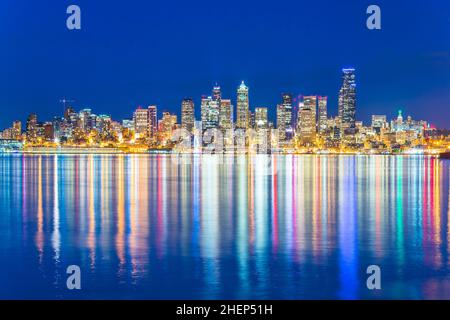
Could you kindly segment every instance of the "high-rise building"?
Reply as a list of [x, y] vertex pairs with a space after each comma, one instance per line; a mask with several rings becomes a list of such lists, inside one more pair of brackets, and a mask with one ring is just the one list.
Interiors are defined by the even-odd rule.
[[248, 128], [250, 124], [249, 113], [249, 90], [247, 86], [245, 84], [243, 80], [237, 91], [237, 120], [236, 127], [239, 129], [246, 129]]
[[79, 112], [79, 126], [82, 130], [86, 132], [92, 130], [90, 118], [92, 113], [91, 110], [92, 109], [84, 109]]
[[13, 122], [12, 133], [12, 139], [16, 140], [20, 140], [21, 139], [22, 129], [22, 125], [21, 121], [15, 121]]
[[55, 136], [54, 135], [54, 130], [53, 123], [51, 122], [45, 122], [43, 125], [43, 137], [45, 140], [50, 142], [54, 140]]
[[345, 134], [347, 133], [351, 134], [355, 132], [356, 110], [356, 88], [355, 69], [351, 68], [352, 69], [343, 69], [343, 83], [339, 95], [339, 117], [340, 121], [341, 133]]
[[372, 115], [372, 125], [371, 123], [372, 128], [376, 133], [380, 134], [382, 128], [388, 127], [387, 126], [387, 116], [385, 115]]
[[182, 102], [182, 112], [181, 110], [182, 115], [181, 124], [183, 129], [184, 129], [191, 133], [194, 127], [195, 120], [194, 109], [194, 104], [193, 99], [189, 98], [185, 98]]
[[233, 128], [233, 105], [231, 104], [231, 100], [227, 99], [221, 99], [220, 103], [219, 118], [219, 125], [220, 129], [224, 130], [228, 130]]
[[327, 119], [328, 121], [327, 114], [327, 97], [325, 96], [319, 96], [318, 99], [318, 130], [320, 134], [324, 133], [326, 131], [327, 127]]
[[282, 102], [284, 113], [285, 126], [286, 134], [286, 140], [290, 140], [292, 139], [294, 135], [293, 124], [292, 108], [293, 109], [292, 101], [293, 103], [292, 94], [288, 93], [283, 93], [282, 96]]
[[203, 130], [218, 128], [219, 124], [219, 100], [214, 100], [211, 96], [209, 97], [202, 97], [201, 104], [201, 114], [202, 126]]
[[285, 114], [284, 105], [282, 104], [278, 104], [277, 107], [277, 122], [278, 138], [280, 142], [282, 142], [286, 140], [286, 127]]
[[299, 112], [299, 123], [298, 127], [300, 140], [303, 145], [310, 145], [315, 142], [316, 134], [316, 100], [317, 100], [315, 96], [310, 96], [308, 97], [304, 97], [303, 105]]
[[265, 107], [256, 107], [255, 110], [255, 128], [256, 130], [263, 129], [268, 129], [268, 109]]
[[156, 137], [156, 136], [158, 129], [157, 109], [157, 106], [153, 105], [148, 107], [148, 134], [151, 139], [157, 138]]
[[137, 136], [141, 138], [145, 136], [148, 136], [149, 122], [149, 113], [147, 109], [143, 109], [142, 107], [138, 107], [134, 113], [133, 119], [134, 119], [135, 132]]
[[173, 131], [176, 127], [177, 120], [177, 116], [168, 112], [164, 112], [161, 121], [159, 122], [158, 129], [158, 139], [161, 144], [164, 145], [168, 144], [172, 138], [172, 135]]
[[317, 131], [316, 127], [317, 119], [317, 96], [304, 96], [303, 101], [303, 109], [306, 109], [311, 110], [312, 114], [312, 121], [314, 121], [314, 125], [315, 131]]
[[37, 115], [35, 114], [30, 114], [28, 118], [27, 117], [26, 130], [27, 141], [32, 142], [36, 142], [38, 134], [38, 127], [37, 129], [38, 124], [37, 119]]

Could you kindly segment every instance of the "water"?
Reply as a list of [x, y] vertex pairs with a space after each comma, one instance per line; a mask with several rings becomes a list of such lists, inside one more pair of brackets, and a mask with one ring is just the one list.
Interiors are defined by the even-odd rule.
[[[224, 158], [209, 155], [175, 158], [169, 155], [104, 155], [44, 156], [0, 155], [0, 298], [43, 299], [133, 299], [397, 299], [450, 299], [450, 231], [449, 186], [450, 162], [428, 157], [350, 156], [229, 156]], [[379, 265], [382, 273], [382, 291], [369, 291], [366, 286], [368, 265]], [[69, 291], [66, 287], [68, 265], [80, 265], [82, 272], [82, 290]]]

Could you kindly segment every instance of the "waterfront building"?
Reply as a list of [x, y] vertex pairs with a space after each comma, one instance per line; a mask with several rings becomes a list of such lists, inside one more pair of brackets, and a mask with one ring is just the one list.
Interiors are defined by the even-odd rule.
[[327, 128], [327, 119], [328, 121], [327, 114], [327, 97], [325, 96], [319, 96], [318, 99], [318, 131], [320, 134], [324, 134], [326, 132]]
[[284, 116], [285, 126], [285, 139], [289, 141], [293, 138], [294, 134], [293, 121], [293, 113], [292, 94], [288, 93], [283, 93], [282, 96], [282, 103]]
[[387, 119], [386, 115], [372, 115], [372, 122], [371, 126], [373, 131], [377, 134], [380, 134], [382, 128], [386, 128], [388, 126]]
[[149, 122], [149, 114], [148, 109], [143, 109], [143, 108], [139, 106], [135, 111], [133, 116], [134, 122], [135, 133], [137, 138], [141, 138], [147, 136], [148, 136]]
[[201, 104], [201, 117], [203, 130], [213, 129], [218, 128], [219, 124], [219, 101], [215, 100], [210, 96], [208, 97], [202, 97]]
[[286, 139], [286, 126], [284, 105], [282, 104], [278, 104], [277, 107], [277, 122], [278, 138], [279, 142], [284, 142]]
[[221, 130], [229, 130], [233, 128], [233, 106], [230, 99], [221, 99], [220, 103], [219, 120], [219, 126]]
[[163, 112], [163, 116], [158, 125], [158, 142], [159, 142], [161, 146], [166, 146], [170, 144], [172, 137], [173, 132], [176, 128], [177, 120], [177, 116], [168, 112]]
[[255, 110], [255, 128], [256, 130], [263, 129], [267, 129], [268, 127], [268, 108], [264, 107], [256, 107]]
[[151, 139], [155, 139], [156, 137], [157, 132], [158, 128], [157, 107], [157, 106], [156, 105], [152, 105], [148, 107], [148, 134]]
[[79, 121], [79, 126], [83, 131], [87, 132], [91, 130], [92, 129], [91, 116], [92, 112], [91, 109], [84, 109], [79, 112], [79, 117], [78, 115]]
[[192, 133], [194, 126], [195, 120], [194, 107], [194, 103], [192, 98], [186, 98], [182, 100], [181, 113], [181, 122], [182, 128], [186, 130], [191, 133]]
[[247, 86], [245, 84], [243, 80], [237, 91], [237, 120], [236, 127], [239, 129], [245, 129], [249, 128], [250, 124], [249, 113], [249, 90]]
[[310, 96], [308, 97], [304, 97], [304, 103], [302, 107], [299, 112], [299, 129], [298, 127], [299, 132], [300, 144], [304, 146], [310, 146], [315, 143], [316, 133], [316, 96]]
[[38, 130], [37, 125], [38, 127], [37, 116], [36, 114], [30, 114], [27, 120], [26, 127], [26, 137], [28, 142], [33, 143], [37, 142]]
[[355, 69], [351, 68], [342, 70], [343, 78], [343, 82], [339, 94], [339, 116], [340, 120], [341, 134], [351, 134], [355, 132], [356, 110], [356, 88]]

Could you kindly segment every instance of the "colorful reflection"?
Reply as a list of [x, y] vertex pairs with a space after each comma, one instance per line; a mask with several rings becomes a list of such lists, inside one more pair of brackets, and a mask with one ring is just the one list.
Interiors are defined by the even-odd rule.
[[[30, 156], [9, 155], [0, 157], [0, 252], [2, 283], [0, 298], [50, 298], [249, 299], [278, 299], [443, 298], [450, 299], [449, 247], [450, 235], [450, 162], [429, 157], [256, 155], [252, 156], [172, 155], [125, 155]], [[78, 264], [83, 272], [83, 291], [71, 293], [65, 289], [66, 266]], [[383, 273], [383, 291], [369, 292], [366, 287], [366, 267], [379, 264]]]

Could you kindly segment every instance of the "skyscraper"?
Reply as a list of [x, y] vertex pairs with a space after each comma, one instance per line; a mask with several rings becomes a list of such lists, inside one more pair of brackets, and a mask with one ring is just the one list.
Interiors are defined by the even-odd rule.
[[157, 106], [153, 105], [148, 107], [148, 134], [151, 139], [155, 139], [158, 129], [157, 109]]
[[90, 130], [91, 129], [90, 122], [90, 117], [92, 113], [91, 109], [84, 109], [79, 112], [79, 128], [86, 132]]
[[237, 122], [236, 127], [239, 129], [246, 129], [248, 128], [250, 124], [249, 113], [249, 90], [247, 86], [245, 84], [243, 80], [240, 86], [237, 91]]
[[282, 104], [278, 104], [277, 107], [277, 120], [278, 138], [280, 142], [282, 142], [286, 140], [286, 127], [285, 114], [284, 105]]
[[290, 140], [293, 138], [294, 132], [293, 128], [292, 107], [292, 94], [288, 93], [283, 93], [282, 96], [282, 102], [284, 113], [285, 126], [286, 134], [286, 140]]
[[149, 124], [148, 117], [148, 110], [141, 107], [138, 107], [135, 111], [133, 116], [134, 120], [135, 130], [136, 135], [139, 135], [139, 137], [147, 136], [148, 134], [148, 122]]
[[265, 107], [258, 107], [256, 108], [255, 109], [255, 126], [256, 130], [261, 129], [267, 129], [268, 127], [268, 109]]
[[182, 124], [182, 128], [188, 131], [188, 132], [192, 132], [192, 131], [194, 127], [195, 120], [194, 109], [194, 103], [192, 99], [190, 98], [184, 98], [182, 102], [182, 120], [181, 118]]
[[209, 97], [202, 97], [201, 104], [201, 114], [202, 126], [203, 130], [218, 128], [219, 124], [219, 100], [214, 100], [211, 96]]
[[380, 134], [382, 128], [383, 128], [387, 127], [388, 123], [387, 122], [387, 116], [385, 115], [372, 115], [372, 129], [378, 134]]
[[299, 132], [300, 140], [303, 145], [310, 145], [315, 142], [316, 134], [316, 102], [317, 100], [315, 96], [305, 96], [302, 108], [299, 111]]
[[326, 131], [327, 127], [327, 97], [325, 96], [319, 96], [318, 99], [318, 130], [320, 134], [324, 133]]
[[169, 144], [172, 138], [173, 131], [176, 127], [177, 120], [177, 116], [168, 112], [163, 112], [163, 115], [161, 121], [159, 122], [158, 129], [158, 138], [159, 142], [163, 145], [165, 145]]
[[32, 142], [36, 142], [37, 136], [38, 135], [37, 128], [38, 125], [37, 120], [37, 115], [35, 114], [30, 114], [28, 118], [27, 117], [26, 129], [26, 133], [27, 141]]
[[356, 110], [356, 90], [355, 69], [351, 68], [352, 69], [343, 69], [343, 83], [339, 95], [339, 115], [341, 131], [341, 134], [345, 134], [347, 133], [351, 134], [355, 132]]
[[220, 101], [219, 122], [219, 127], [223, 130], [225, 130], [232, 129], [233, 125], [233, 107], [231, 103], [231, 100], [227, 99], [223, 99]]
[[19, 140], [21, 138], [22, 130], [22, 122], [20, 121], [15, 121], [13, 122], [12, 133], [12, 139]]

